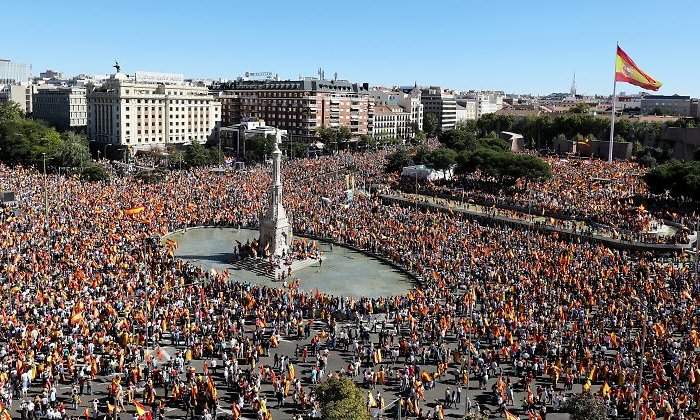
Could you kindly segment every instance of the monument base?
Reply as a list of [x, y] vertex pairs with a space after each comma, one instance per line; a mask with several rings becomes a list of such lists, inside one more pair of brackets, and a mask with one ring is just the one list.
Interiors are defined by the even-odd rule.
[[276, 265], [274, 267], [267, 259], [248, 257], [231, 263], [232, 267], [236, 269], [242, 269], [250, 271], [262, 276], [269, 278], [275, 281], [280, 281], [283, 273], [286, 281], [289, 279], [290, 267], [292, 276], [296, 272], [306, 268], [320, 265], [318, 258], [294, 259], [291, 264], [284, 264], [280, 267]]

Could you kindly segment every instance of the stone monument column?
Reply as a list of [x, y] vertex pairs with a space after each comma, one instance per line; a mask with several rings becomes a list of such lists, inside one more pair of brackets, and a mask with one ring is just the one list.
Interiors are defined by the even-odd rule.
[[272, 173], [272, 181], [268, 195], [268, 206], [261, 220], [260, 227], [260, 247], [262, 252], [279, 256], [288, 251], [292, 243], [292, 227], [282, 203], [281, 152], [278, 144], [281, 140], [281, 136], [278, 132], [272, 157], [273, 164]]

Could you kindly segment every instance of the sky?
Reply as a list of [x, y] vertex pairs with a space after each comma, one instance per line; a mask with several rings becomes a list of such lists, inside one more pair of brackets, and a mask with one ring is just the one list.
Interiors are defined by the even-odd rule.
[[[152, 0], [88, 1], [2, 0], [2, 24], [0, 28], [0, 58], [31, 64], [34, 75], [49, 68], [69, 74], [110, 74], [116, 58], [126, 74], [139, 70], [183, 73], [186, 77], [232, 79], [247, 71], [277, 73], [283, 78], [315, 75], [320, 66], [328, 79], [337, 71], [339, 78], [376, 85], [437, 85], [458, 90], [493, 89], [514, 93], [546, 94], [553, 92], [568, 92], [575, 72], [578, 93], [611, 95], [616, 42], [650, 75], [665, 84], [658, 93], [700, 96], [700, 39], [697, 24], [700, 13], [700, 0], [487, 0], [401, 0], [306, 1], [282, 0], [245, 1], [233, 0]], [[618, 84], [618, 92], [638, 92], [635, 86]]]

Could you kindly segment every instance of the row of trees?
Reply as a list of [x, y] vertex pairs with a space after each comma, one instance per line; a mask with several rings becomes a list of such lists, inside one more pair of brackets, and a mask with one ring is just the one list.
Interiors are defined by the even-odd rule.
[[517, 179], [522, 178], [529, 180], [541, 180], [551, 177], [551, 168], [546, 162], [535, 156], [523, 154], [517, 154], [510, 151], [510, 145], [505, 141], [498, 138], [476, 138], [475, 133], [462, 128], [441, 133], [439, 138], [444, 146], [430, 151], [422, 147], [417, 148], [412, 152], [405, 148], [401, 148], [389, 156], [385, 169], [390, 172], [400, 171], [403, 167], [415, 164], [424, 164], [432, 169], [443, 171], [454, 167], [458, 173], [469, 173], [479, 171], [494, 178], [504, 186], [513, 185]]
[[0, 103], [0, 162], [11, 165], [18, 165], [41, 167], [45, 159], [48, 168], [54, 168], [61, 167], [78, 169], [84, 178], [90, 180], [106, 179], [107, 174], [103, 168], [97, 167], [91, 160], [88, 141], [84, 135], [69, 131], [61, 133], [41, 122], [26, 118], [19, 105], [13, 102]]
[[[462, 124], [471, 131], [476, 131], [480, 137], [503, 131], [512, 131], [522, 134], [529, 142], [528, 146], [539, 149], [552, 148], [552, 139], [561, 134], [571, 139], [578, 134], [586, 137], [593, 136], [599, 139], [609, 138], [610, 120], [606, 118], [601, 118], [585, 112], [574, 112], [574, 113], [525, 117], [514, 117], [510, 115], [487, 114], [475, 121], [469, 121]], [[664, 123], [634, 121], [626, 118], [616, 120], [615, 133], [627, 142], [659, 144], [662, 140], [661, 136], [664, 126], [685, 126], [694, 124], [682, 119], [674, 122]]]
[[480, 131], [476, 125], [463, 125], [440, 134], [439, 140], [447, 150], [452, 150], [451, 156], [455, 156], [458, 171], [462, 173], [470, 173], [478, 170], [487, 175], [495, 178], [504, 185], [512, 185], [517, 179], [522, 178], [529, 180], [541, 180], [551, 177], [551, 169], [548, 164], [538, 157], [530, 155], [512, 153], [508, 142], [494, 136], [490, 137], [479, 137]]
[[13, 102], [0, 103], [0, 147], [1, 151], [0, 158], [4, 163], [11, 164], [36, 165], [42, 162], [45, 155], [51, 166], [79, 167], [90, 161], [88, 142], [84, 135], [71, 132], [60, 133], [41, 122], [25, 118], [19, 106]]
[[651, 192], [658, 194], [663, 194], [667, 192], [673, 196], [690, 198], [696, 201], [700, 201], [700, 160], [692, 161], [671, 161], [655, 167], [645, 175], [645, 180]]

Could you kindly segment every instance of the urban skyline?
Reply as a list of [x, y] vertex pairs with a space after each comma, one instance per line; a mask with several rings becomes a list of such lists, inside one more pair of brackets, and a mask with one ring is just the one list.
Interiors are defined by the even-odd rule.
[[[698, 55], [692, 53], [692, 17], [700, 6], [690, 1], [675, 2], [687, 12], [679, 15], [676, 8], [657, 8], [653, 2], [637, 2], [634, 7], [593, 2], [573, 8], [545, 0], [536, 7], [507, 2], [508, 7], [467, 2], [444, 2], [438, 7], [406, 3], [358, 4], [353, 10], [367, 10], [367, 15], [343, 12], [341, 8], [308, 1], [302, 6], [271, 2], [263, 12], [212, 0], [206, 8], [191, 10], [182, 2], [172, 2], [166, 10], [157, 2], [139, 5], [136, 15], [128, 4], [118, 9], [102, 8], [88, 2], [77, 1], [70, 10], [38, 11], [33, 17], [36, 35], [4, 47], [3, 58], [32, 65], [35, 74], [50, 67], [68, 74], [108, 74], [115, 59], [119, 60], [126, 74], [138, 70], [177, 72], [193, 78], [232, 79], [246, 71], [270, 71], [287, 80], [315, 74], [318, 67], [323, 67], [328, 75], [337, 72], [340, 78], [378, 85], [438, 85], [458, 90], [481, 89], [527, 94], [543, 94], [568, 91], [572, 75], [576, 71], [578, 92], [589, 95], [611, 95], [615, 45], [616, 41], [664, 84], [659, 93], [700, 96], [700, 85], [689, 70], [697, 67]], [[120, 21], [129, 17], [129, 30], [103, 30], [101, 21]], [[374, 20], [361, 31], [352, 31], [358, 17]], [[10, 16], [24, 6], [12, 0], [5, 6]], [[8, 33], [20, 33], [21, 22], [7, 22]], [[609, 21], [601, 21], [601, 7], [605, 7]], [[44, 42], [56, 34], [60, 42]], [[218, 25], [212, 16], [225, 16]]]

